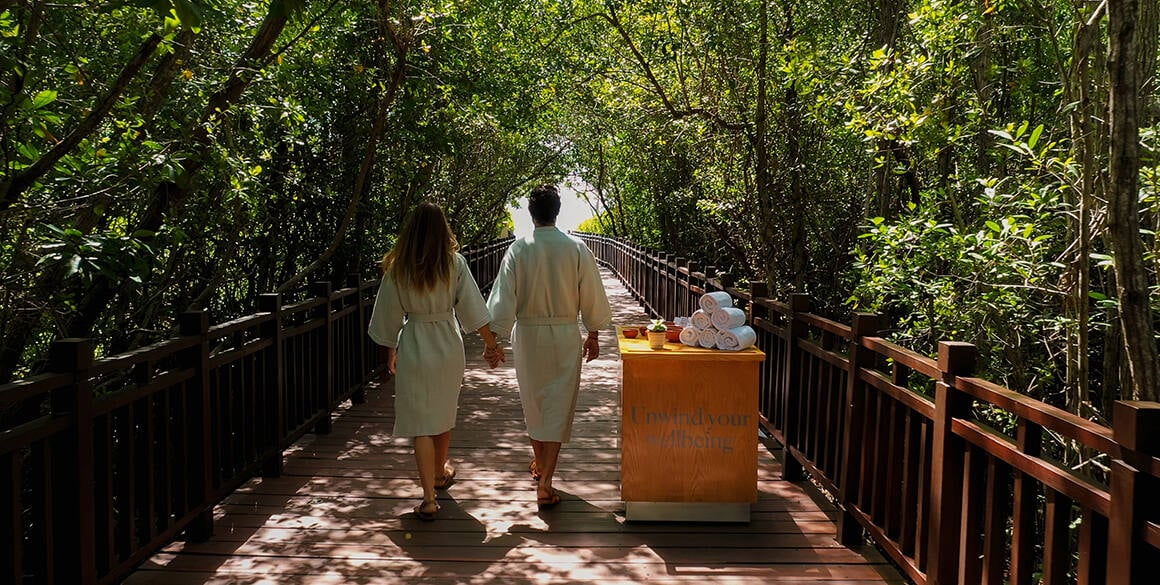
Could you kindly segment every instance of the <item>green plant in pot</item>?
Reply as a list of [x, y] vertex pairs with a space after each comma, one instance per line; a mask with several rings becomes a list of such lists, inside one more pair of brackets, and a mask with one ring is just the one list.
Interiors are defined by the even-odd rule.
[[650, 348], [655, 349], [662, 349], [666, 340], [666, 336], [668, 328], [667, 325], [663, 319], [653, 319], [647, 327], [647, 332]]

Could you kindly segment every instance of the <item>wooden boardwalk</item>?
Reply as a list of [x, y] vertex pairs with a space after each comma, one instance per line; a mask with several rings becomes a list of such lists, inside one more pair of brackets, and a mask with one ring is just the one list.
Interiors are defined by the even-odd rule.
[[[421, 522], [410, 512], [420, 498], [409, 441], [392, 437], [392, 383], [370, 386], [367, 403], [339, 411], [331, 435], [307, 435], [287, 452], [284, 475], [275, 479], [254, 478], [216, 508], [215, 538], [199, 544], [176, 542], [151, 558], [124, 582], [130, 584], [368, 584], [551, 583], [762, 584], [787, 582], [850, 585], [906, 582], [870, 545], [851, 550], [835, 542], [834, 508], [807, 483], [782, 482], [774, 443], [760, 448], [759, 495], [749, 524], [625, 523], [619, 493], [618, 408], [619, 360], [611, 331], [601, 334], [602, 356], [585, 367], [573, 441], [564, 447], [556, 481], [565, 501], [552, 511], [537, 511], [534, 486], [526, 470], [531, 451], [525, 436], [512, 365], [489, 371], [479, 358], [482, 345], [477, 335], [468, 336], [468, 368], [451, 454], [458, 469], [457, 482], [439, 497], [442, 508], [437, 522]], [[604, 273], [618, 323], [644, 322], [645, 317], [618, 280]]]

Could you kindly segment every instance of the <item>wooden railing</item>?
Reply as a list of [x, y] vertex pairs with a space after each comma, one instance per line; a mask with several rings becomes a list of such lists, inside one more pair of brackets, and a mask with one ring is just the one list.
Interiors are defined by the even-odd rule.
[[[642, 248], [624, 240], [577, 233], [620, 278], [651, 314], [668, 319], [693, 312], [700, 293], [724, 289], [748, 306], [749, 320], [767, 357], [761, 374], [760, 406], [764, 428], [784, 446], [783, 476], [794, 481], [806, 473], [840, 505], [839, 540], [852, 545], [867, 535], [917, 584], [1078, 584], [1143, 585], [1160, 581], [1160, 403], [1117, 401], [1110, 429], [974, 376], [975, 346], [956, 342], [940, 342], [936, 359], [883, 340], [875, 314], [857, 314], [849, 325], [812, 313], [809, 298], [798, 294], [783, 302], [767, 298], [764, 283], [738, 290], [693, 261]], [[1089, 461], [1104, 461], [1104, 471], [1092, 474], [1062, 462], [1060, 444]]]
[[[361, 403], [364, 384], [378, 371], [377, 349], [365, 334], [378, 283], [352, 275], [344, 289], [325, 282], [311, 284], [309, 298], [287, 304], [279, 294], [261, 295], [257, 313], [211, 327], [204, 311], [180, 315], [180, 336], [129, 353], [94, 359], [94, 344], [88, 339], [65, 339], [53, 343], [48, 373], [0, 386], [0, 583], [85, 584], [115, 582], [182, 532], [189, 539], [204, 539], [213, 532], [213, 506], [256, 473], [274, 477], [281, 472], [283, 450], [307, 432], [329, 433], [332, 412], [346, 398]], [[511, 238], [463, 251], [482, 289], [489, 287]]]

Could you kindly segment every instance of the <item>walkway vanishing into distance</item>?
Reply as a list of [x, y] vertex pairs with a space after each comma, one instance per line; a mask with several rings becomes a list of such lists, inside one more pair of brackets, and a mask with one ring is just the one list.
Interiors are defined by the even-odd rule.
[[[835, 541], [835, 509], [810, 483], [781, 481], [778, 445], [769, 441], [759, 449], [759, 497], [748, 524], [626, 523], [619, 494], [618, 403], [620, 364], [612, 331], [601, 335], [602, 357], [586, 365], [572, 443], [564, 447], [556, 482], [565, 501], [555, 509], [539, 512], [535, 504], [535, 487], [526, 470], [532, 452], [525, 437], [514, 372], [510, 363], [490, 371], [480, 358], [482, 344], [477, 335], [468, 336], [468, 369], [450, 455], [458, 468], [457, 482], [440, 496], [441, 514], [436, 522], [420, 522], [411, 512], [420, 497], [409, 441], [391, 437], [393, 383], [370, 385], [366, 404], [351, 407], [348, 401], [336, 415], [331, 435], [307, 435], [287, 451], [283, 476], [253, 479], [215, 508], [215, 537], [204, 543], [175, 542], [147, 561], [124, 582], [131, 585], [260, 584], [494, 583], [498, 584], [567, 583], [745, 584], [800, 583], [843, 585], [906, 582], [870, 544], [850, 550]], [[646, 317], [621, 283], [606, 270], [604, 279], [619, 323], [643, 322]]]

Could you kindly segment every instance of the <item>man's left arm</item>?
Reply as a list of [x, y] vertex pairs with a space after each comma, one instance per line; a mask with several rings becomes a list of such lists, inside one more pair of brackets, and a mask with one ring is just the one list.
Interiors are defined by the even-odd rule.
[[580, 310], [583, 323], [588, 333], [584, 345], [584, 353], [585, 359], [588, 363], [599, 355], [599, 330], [606, 328], [611, 324], [611, 309], [599, 270], [594, 257], [589, 249], [585, 246], [581, 245], [582, 254], [579, 287]]

